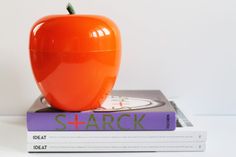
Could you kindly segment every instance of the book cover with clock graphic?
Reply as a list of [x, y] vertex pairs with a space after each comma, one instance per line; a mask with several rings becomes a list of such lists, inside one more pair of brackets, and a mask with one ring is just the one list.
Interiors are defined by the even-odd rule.
[[112, 91], [111, 95], [107, 98], [100, 108], [93, 110], [78, 112], [65, 112], [52, 108], [42, 96], [39, 97], [32, 106], [27, 113], [27, 123], [28, 131], [113, 131], [139, 131], [174, 130], [176, 127], [176, 115], [175, 110], [168, 100], [166, 98], [161, 91], [157, 90], [118, 90], [116, 91]]

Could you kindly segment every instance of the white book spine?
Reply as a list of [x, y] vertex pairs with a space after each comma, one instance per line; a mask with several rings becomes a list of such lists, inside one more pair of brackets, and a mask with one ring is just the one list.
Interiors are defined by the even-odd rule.
[[135, 142], [194, 142], [192, 141], [202, 142], [206, 141], [206, 132], [202, 131], [143, 131], [121, 131], [117, 132], [113, 131], [96, 131], [98, 132], [88, 131], [84, 132], [82, 131], [78, 132], [74, 131], [61, 132], [57, 131], [58, 132], [48, 131], [49, 132], [41, 131], [32, 131], [27, 133], [27, 141], [31, 143], [38, 142], [36, 143], [53, 142], [61, 142], [65, 143], [70, 142], [128, 142], [126, 141]]
[[205, 142], [189, 142], [169, 143], [137, 143], [133, 142], [119, 143], [101, 143], [91, 142], [89, 143], [83, 142], [79, 143], [29, 143], [27, 148], [28, 152], [93, 152], [124, 151], [164, 151], [162, 152], [170, 151], [204, 151], [205, 149]]

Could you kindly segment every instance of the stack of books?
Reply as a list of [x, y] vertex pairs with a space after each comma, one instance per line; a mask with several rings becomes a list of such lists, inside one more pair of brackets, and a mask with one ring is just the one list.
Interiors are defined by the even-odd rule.
[[168, 101], [161, 91], [157, 90], [136, 90], [121, 90], [119, 91], [113, 91], [110, 96], [106, 99], [101, 108], [94, 110], [79, 112], [63, 112], [52, 108], [42, 96], [37, 99], [27, 113], [27, 132], [28, 152], [92, 152], [147, 151], [205, 151], [206, 136], [206, 132], [195, 128], [192, 124], [175, 104], [176, 103]]

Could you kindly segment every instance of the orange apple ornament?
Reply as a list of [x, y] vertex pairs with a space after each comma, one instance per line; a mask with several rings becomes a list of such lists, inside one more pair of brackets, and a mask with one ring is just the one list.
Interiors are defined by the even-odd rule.
[[100, 107], [102, 103], [112, 89], [118, 73], [121, 55], [121, 42], [119, 30], [115, 24], [109, 19], [103, 16], [91, 15], [76, 15], [70, 3], [67, 8], [70, 14], [66, 15], [53, 15], [44, 17], [35, 23], [30, 33], [30, 40], [29, 45], [30, 57], [33, 73], [38, 86], [43, 95], [52, 107], [66, 111], [80, 111], [94, 109]]

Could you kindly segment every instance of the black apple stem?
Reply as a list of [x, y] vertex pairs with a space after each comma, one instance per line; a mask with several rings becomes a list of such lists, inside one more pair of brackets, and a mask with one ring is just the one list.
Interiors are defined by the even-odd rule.
[[72, 5], [70, 4], [72, 3], [68, 3], [66, 8], [70, 15], [71, 14], [75, 14], [75, 11]]

